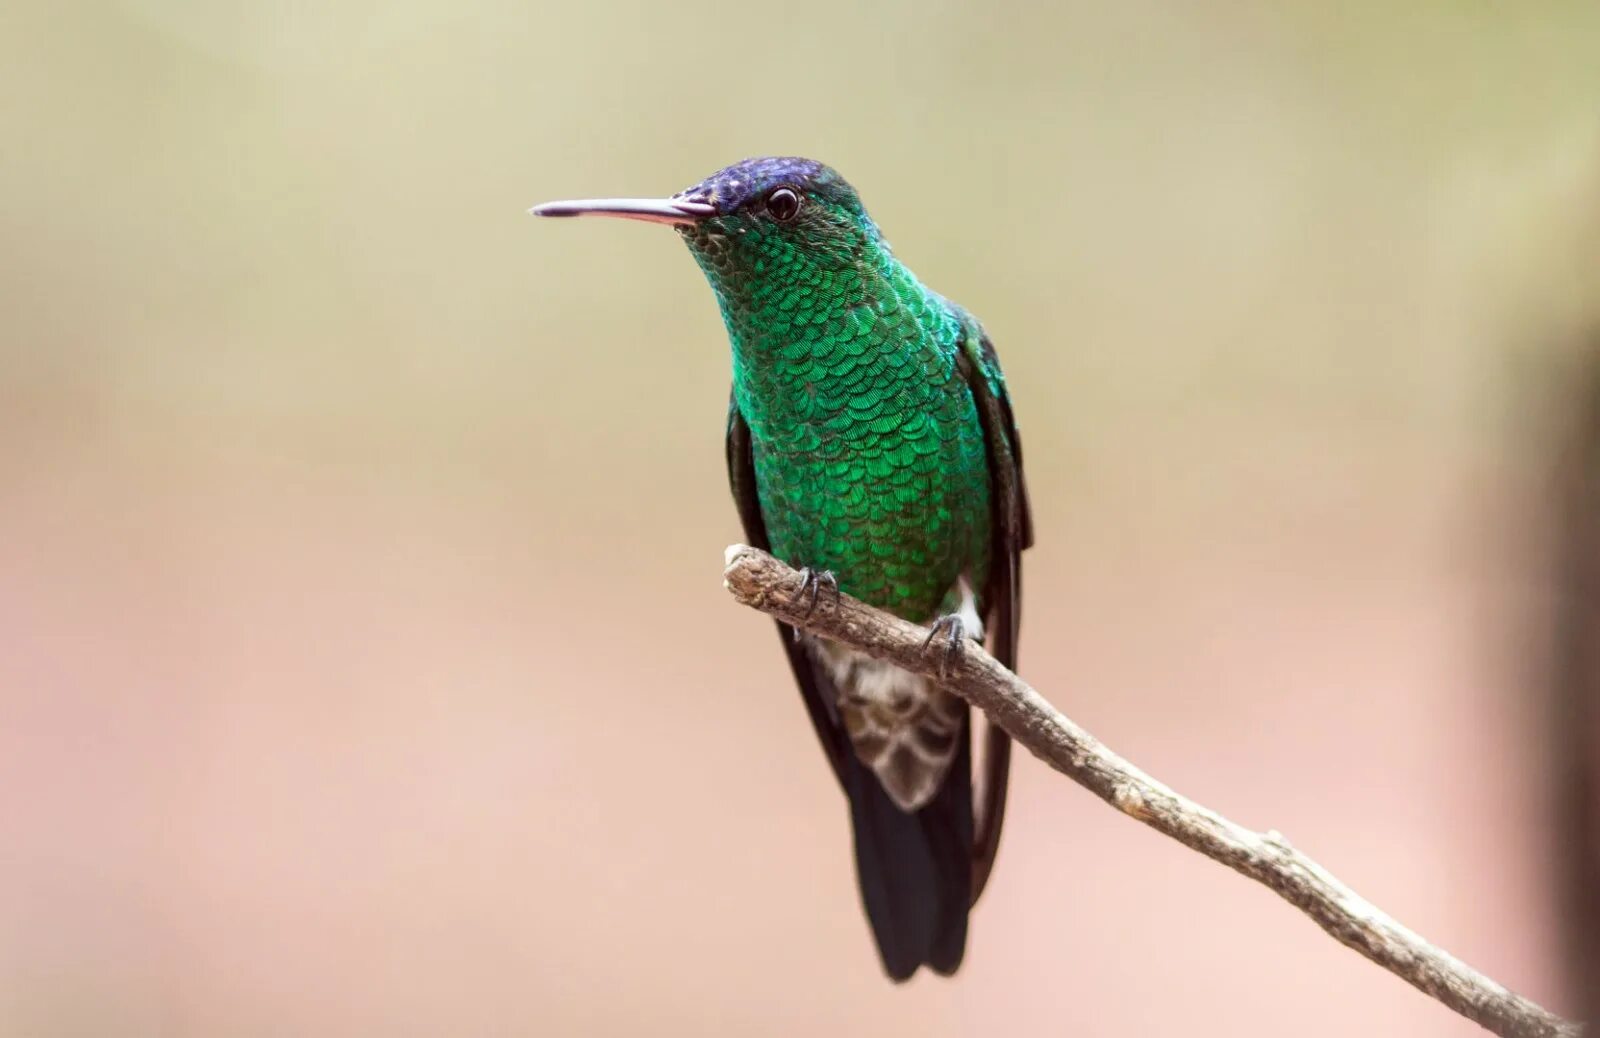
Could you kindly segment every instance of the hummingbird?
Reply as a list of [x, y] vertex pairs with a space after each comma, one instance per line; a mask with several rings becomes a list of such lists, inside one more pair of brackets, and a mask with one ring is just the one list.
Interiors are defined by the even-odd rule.
[[[529, 211], [543, 217], [608, 216], [668, 225], [676, 229], [708, 279], [730, 339], [733, 377], [724, 440], [729, 483], [747, 541], [802, 571], [792, 593], [810, 610], [827, 607], [842, 592], [911, 621], [933, 625], [928, 640], [945, 665], [972, 640], [985, 641], [1002, 665], [1016, 668], [1021, 596], [1020, 556], [1033, 537], [1016, 422], [997, 354], [982, 326], [968, 311], [926, 287], [896, 256], [850, 184], [827, 165], [800, 157], [761, 157], [738, 162], [667, 198], [610, 198], [549, 202]], [[1011, 742], [996, 725], [978, 728], [965, 701], [940, 683], [837, 644], [778, 622], [779, 636], [812, 726], [849, 805], [859, 892], [883, 967], [899, 983], [925, 965], [940, 975], [954, 974], [964, 955], [970, 909], [984, 888], [998, 848], [1007, 790]]]

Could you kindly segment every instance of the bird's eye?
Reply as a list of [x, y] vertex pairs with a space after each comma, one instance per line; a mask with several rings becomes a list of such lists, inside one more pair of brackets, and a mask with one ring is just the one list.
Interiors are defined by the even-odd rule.
[[788, 222], [796, 216], [800, 208], [800, 197], [793, 189], [786, 187], [780, 187], [773, 190], [766, 198], [766, 206], [768, 213], [780, 222]]

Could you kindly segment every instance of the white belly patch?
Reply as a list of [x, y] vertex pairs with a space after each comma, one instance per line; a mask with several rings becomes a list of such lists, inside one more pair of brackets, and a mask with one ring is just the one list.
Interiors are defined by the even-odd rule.
[[[920, 809], [936, 795], [955, 755], [958, 738], [964, 738], [965, 702], [933, 681], [834, 642], [814, 638], [810, 642], [838, 691], [837, 705], [856, 756], [872, 769], [893, 801], [904, 811]], [[962, 595], [957, 613], [968, 637], [982, 640], [982, 626], [970, 585], [964, 576], [958, 586]]]

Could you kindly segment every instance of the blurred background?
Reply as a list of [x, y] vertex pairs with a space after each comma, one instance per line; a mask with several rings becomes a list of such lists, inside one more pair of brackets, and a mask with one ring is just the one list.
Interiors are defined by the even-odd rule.
[[734, 605], [719, 586], [722, 548], [739, 537], [722, 464], [728, 349], [710, 291], [673, 233], [636, 224], [533, 222], [522, 210], [549, 197], [670, 192], [749, 154], [809, 154], [840, 167], [913, 269], [982, 316], [1002, 350], [1022, 426], [1039, 533], [1028, 567], [1022, 673], [1075, 718], [1151, 773], [1246, 825], [1277, 828], [1397, 919], [1555, 1011], [1579, 1012], [1563, 953], [1547, 688], [1556, 465], [1587, 332], [1599, 325], [1600, 9], [1593, 5], [1064, 3], [1047, 10], [942, 3], [686, 5], [21, 0], [0, 18], [0, 949], [0, 1032], [17, 1035], [574, 1034], [1275, 1034], [1474, 1035], [1478, 1029], [1341, 947], [1265, 890], [1128, 821], [1023, 755], [1000, 858], [958, 978], [894, 988], [881, 977], [853, 887], [847, 821], [766, 620]]

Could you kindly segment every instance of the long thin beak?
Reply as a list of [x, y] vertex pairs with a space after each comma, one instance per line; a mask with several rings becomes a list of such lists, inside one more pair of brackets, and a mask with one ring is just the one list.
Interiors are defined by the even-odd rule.
[[532, 215], [548, 217], [569, 217], [594, 215], [670, 224], [690, 224], [716, 213], [716, 207], [708, 202], [673, 199], [611, 198], [558, 201], [536, 205], [528, 211]]

